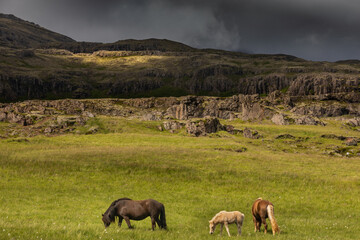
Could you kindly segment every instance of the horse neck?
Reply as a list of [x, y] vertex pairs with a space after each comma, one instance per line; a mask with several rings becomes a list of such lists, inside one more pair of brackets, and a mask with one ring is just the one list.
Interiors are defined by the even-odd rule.
[[214, 225], [216, 225], [220, 223], [222, 221], [220, 220], [222, 215], [218, 213], [218, 214], [215, 215], [211, 221]]
[[109, 217], [111, 221], [114, 221], [115, 219], [116, 214], [117, 216], [117, 205], [114, 206], [109, 209]]
[[120, 204], [121, 205], [122, 205], [122, 201], [120, 199], [115, 201], [110, 205], [110, 206], [105, 213], [106, 215], [107, 213], [111, 221], [114, 221], [115, 220], [115, 216], [117, 216], [117, 210]]

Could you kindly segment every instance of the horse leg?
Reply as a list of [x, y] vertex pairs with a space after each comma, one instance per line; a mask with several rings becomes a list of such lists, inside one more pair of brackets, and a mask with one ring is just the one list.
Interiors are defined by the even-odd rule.
[[229, 237], [231, 236], [229, 231], [228, 224], [226, 221], [224, 224]]
[[267, 226], [266, 219], [265, 218], [261, 218], [262, 224], [263, 224], [265, 229], [264, 232], [266, 235], [267, 233]]
[[258, 230], [260, 233], [261, 224], [261, 220], [259, 221], [257, 221]]
[[123, 219], [123, 217], [119, 216], [119, 219], [118, 226], [121, 227]]
[[126, 216], [122, 217], [124, 218], [127, 224], [129, 229], [130, 229], [134, 228], [131, 226], [129, 218]]
[[159, 215], [157, 215], [156, 217], [155, 215], [155, 220], [157, 224], [160, 229], [163, 228], [162, 224], [159, 218]]
[[222, 236], [223, 226], [225, 224], [221, 223], [220, 226], [220, 236]]
[[238, 235], [242, 235], [241, 234], [242, 223], [240, 222], [236, 222], [238, 230]]
[[154, 231], [156, 226], [155, 219], [152, 215], [151, 217], [152, 229]]
[[255, 217], [256, 216], [253, 216], [253, 220], [254, 224], [255, 227], [254, 232], [257, 232], [258, 228], [258, 223]]

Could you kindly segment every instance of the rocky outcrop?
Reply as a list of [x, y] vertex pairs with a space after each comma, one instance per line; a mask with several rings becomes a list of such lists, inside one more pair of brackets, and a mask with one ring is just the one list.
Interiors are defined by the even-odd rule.
[[334, 139], [340, 140], [344, 140], [347, 138], [343, 136], [339, 136], [334, 134], [325, 134], [320, 136], [323, 138]]
[[357, 146], [358, 144], [359, 139], [357, 138], [351, 137], [349, 137], [345, 139], [344, 143], [348, 146]]
[[272, 118], [271, 119], [272, 122], [277, 125], [289, 125], [289, 121], [288, 120], [284, 114], [274, 114]]
[[249, 128], [245, 128], [243, 131], [243, 136], [247, 138], [253, 139], [257, 139], [261, 137], [257, 131]]
[[[0, 105], [0, 121], [21, 122], [22, 124], [29, 125], [33, 119], [37, 119], [41, 115], [55, 115], [59, 114], [76, 115], [82, 115], [88, 117], [99, 115], [130, 117], [151, 121], [158, 121], [164, 119], [173, 119], [186, 120], [194, 118], [202, 118], [207, 117], [234, 120], [234, 119], [249, 120], [259, 120], [268, 119], [276, 124], [281, 125], [294, 124], [321, 125], [325, 124], [318, 117], [340, 116], [349, 114], [360, 115], [360, 106], [354, 103], [350, 104], [330, 103], [317, 103], [306, 105], [302, 103], [298, 106], [293, 107], [290, 114], [283, 114], [282, 110], [288, 110], [290, 106], [284, 107], [282, 100], [278, 101], [274, 98], [270, 101], [269, 98], [262, 98], [258, 95], [235, 95], [227, 98], [187, 96], [185, 97], [123, 99], [114, 99], [84, 100], [69, 99], [49, 101], [32, 100], [16, 103], [4, 104]], [[347, 124], [351, 126], [360, 126], [360, 120], [356, 118], [347, 120]]]
[[359, 82], [358, 77], [352, 76], [345, 79], [342, 76], [334, 74], [306, 74], [297, 76], [289, 87], [288, 91], [290, 96], [300, 96], [315, 95], [320, 96], [329, 94], [346, 93], [352, 92], [358, 90]]
[[171, 132], [175, 132], [175, 131], [184, 127], [185, 125], [184, 123], [176, 121], [165, 121], [167, 122], [163, 122], [162, 126], [160, 126], [159, 130], [166, 130]]
[[312, 115], [318, 117], [334, 117], [339, 116], [346, 115], [350, 113], [348, 106], [342, 105], [338, 103], [334, 102], [331, 104], [327, 103], [321, 104], [315, 104], [309, 103], [311, 104], [306, 104], [294, 107], [291, 111], [293, 113], [300, 115]]
[[162, 117], [161, 113], [155, 113], [151, 112], [153, 113], [148, 113], [144, 115], [143, 114], [142, 120], [147, 121], [157, 121], [162, 119]]
[[346, 120], [346, 124], [352, 127], [359, 127], [360, 125], [360, 119], [359, 117], [355, 117], [357, 118], [354, 118]]
[[173, 106], [167, 109], [167, 115], [177, 119], [184, 120], [191, 118], [200, 118], [204, 116], [204, 109], [202, 105], [203, 101], [202, 97], [189, 96], [184, 98], [183, 98], [178, 105]]
[[292, 140], [296, 139], [296, 137], [290, 134], [283, 134], [276, 136], [275, 139], [294, 139]]
[[295, 119], [295, 124], [302, 125], [318, 125], [325, 126], [325, 123], [323, 122], [319, 119], [315, 117], [309, 116], [301, 116]]
[[198, 137], [199, 136], [206, 136], [207, 134], [214, 133], [220, 131], [226, 131], [230, 133], [231, 134], [236, 134], [240, 132], [241, 132], [241, 130], [235, 129], [233, 126], [229, 125], [222, 125], [218, 119], [216, 118], [204, 118], [206, 119], [196, 120], [191, 120], [187, 121], [185, 126], [188, 134]]
[[265, 98], [264, 102], [264, 106], [265, 105], [273, 106], [280, 105], [285, 109], [289, 109], [289, 110], [295, 106], [295, 105], [290, 96], [287, 94], [278, 90], [276, 90], [272, 92]]
[[186, 124], [186, 129], [189, 134], [197, 137], [200, 136], [204, 136], [210, 133], [214, 133], [218, 131], [222, 130], [222, 126], [217, 118], [208, 118], [208, 119], [192, 121], [188, 121]]

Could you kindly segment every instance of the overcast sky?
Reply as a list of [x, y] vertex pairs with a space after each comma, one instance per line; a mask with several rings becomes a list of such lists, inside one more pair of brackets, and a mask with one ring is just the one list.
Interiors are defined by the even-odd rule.
[[197, 48], [213, 48], [254, 53], [281, 53], [293, 55], [310, 60], [321, 60], [334, 61], [344, 59], [360, 59], [360, 0], [146, 0], [0, 0], [0, 12], [12, 14], [25, 20], [31, 21], [51, 30], [68, 36], [79, 41], [113, 42], [122, 39], [129, 39], [164, 38], [181, 42]]

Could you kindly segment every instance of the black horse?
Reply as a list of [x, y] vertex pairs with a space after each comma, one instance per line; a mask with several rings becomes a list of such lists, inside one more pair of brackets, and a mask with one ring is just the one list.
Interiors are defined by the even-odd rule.
[[112, 202], [110, 206], [102, 216], [102, 220], [106, 229], [111, 223], [111, 222], [115, 222], [116, 215], [119, 219], [118, 226], [120, 227], [124, 218], [129, 228], [133, 228], [132, 227], [129, 220], [142, 220], [149, 216], [151, 217], [152, 226], [152, 230], [154, 230], [157, 222], [159, 228], [163, 229], [167, 229], [165, 214], [165, 208], [163, 204], [157, 201], [152, 199], [142, 200], [132, 200], [128, 198], [121, 198], [113, 202]]

